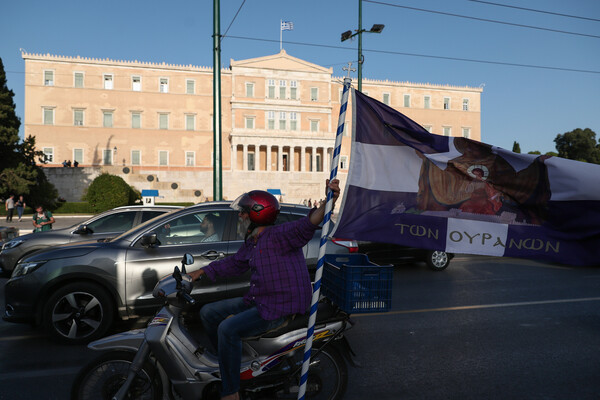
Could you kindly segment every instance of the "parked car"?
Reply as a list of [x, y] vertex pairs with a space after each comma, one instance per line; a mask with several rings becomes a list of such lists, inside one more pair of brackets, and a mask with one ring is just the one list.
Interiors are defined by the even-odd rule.
[[358, 252], [366, 254], [372, 262], [381, 265], [395, 265], [412, 262], [424, 261], [431, 270], [437, 271], [441, 271], [447, 268], [454, 254], [441, 251], [435, 251], [412, 247], [408, 247], [394, 244], [360, 241], [358, 243]]
[[81, 223], [68, 228], [59, 229], [43, 232], [31, 233], [13, 238], [3, 244], [0, 253], [0, 273], [10, 274], [13, 270], [17, 263], [34, 252], [62, 244], [92, 240], [100, 240], [117, 236], [135, 226], [164, 213], [184, 207], [178, 206], [125, 206], [115, 208], [96, 215]]
[[[243, 243], [245, 230], [237, 212], [229, 207], [230, 202], [206, 202], [160, 216], [136, 227], [107, 242], [88, 242], [62, 246], [32, 255], [19, 263], [5, 286], [5, 307], [4, 320], [18, 322], [33, 322], [41, 325], [56, 338], [71, 343], [87, 342], [102, 336], [116, 319], [127, 319], [152, 314], [160, 302], [152, 296], [152, 291], [158, 279], [172, 272], [184, 253], [191, 253], [196, 261], [193, 267], [198, 268], [235, 253]], [[249, 286], [250, 271], [247, 275], [230, 278], [219, 278], [215, 283], [205, 279], [198, 283], [208, 295], [198, 298], [198, 286], [192, 293], [201, 304], [223, 298], [243, 295]], [[299, 219], [308, 214], [310, 207], [283, 204], [276, 224]], [[321, 229], [319, 229], [304, 250], [309, 269], [314, 269], [317, 263]], [[327, 253], [342, 254], [357, 251], [356, 241], [339, 241], [332, 239], [327, 245]], [[218, 236], [218, 241], [203, 241], [204, 235], [200, 228], [201, 222], [210, 213]]]
[[19, 231], [17, 228], [8, 226], [0, 226], [0, 245], [1, 245], [5, 242], [10, 240], [18, 236], [19, 235]]

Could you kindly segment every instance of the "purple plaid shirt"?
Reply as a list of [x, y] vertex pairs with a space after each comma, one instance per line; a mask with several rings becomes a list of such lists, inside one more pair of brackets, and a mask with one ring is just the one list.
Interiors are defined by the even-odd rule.
[[299, 313], [304, 314], [310, 305], [312, 293], [312, 288], [304, 254], [302, 249], [312, 238], [317, 227], [310, 222], [309, 216], [295, 221], [266, 228], [256, 239], [249, 238], [236, 254], [222, 260], [214, 261], [204, 268], [207, 276], [214, 281], [217, 276], [224, 277], [241, 275], [250, 268], [251, 272], [250, 288], [244, 299], [247, 304], [255, 304], [261, 317], [266, 320], [273, 320], [288, 315]]

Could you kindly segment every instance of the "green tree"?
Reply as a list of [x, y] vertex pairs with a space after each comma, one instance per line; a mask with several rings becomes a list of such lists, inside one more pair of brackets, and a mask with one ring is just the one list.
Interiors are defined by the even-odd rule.
[[595, 132], [588, 128], [582, 129], [578, 128], [574, 130], [563, 134], [558, 134], [554, 140], [558, 152], [558, 156], [569, 159], [591, 163], [600, 164], [600, 146], [597, 141]]
[[47, 181], [42, 169], [35, 164], [37, 159], [41, 159], [43, 153], [35, 150], [35, 137], [29, 136], [20, 144], [19, 135], [19, 130], [21, 122], [15, 112], [14, 92], [8, 88], [2, 59], [0, 57], [0, 197], [6, 198], [9, 194], [21, 195], [27, 195], [27, 203], [32, 205], [39, 204], [51, 209], [57, 195], [56, 190], [51, 183]]
[[120, 177], [105, 172], [94, 179], [87, 189], [83, 199], [88, 202], [96, 212], [100, 212], [111, 209], [116, 207], [134, 204], [139, 197], [139, 193], [129, 185]]
[[521, 153], [521, 149], [519, 143], [515, 141], [513, 143], [513, 147], [512, 152], [519, 153]]

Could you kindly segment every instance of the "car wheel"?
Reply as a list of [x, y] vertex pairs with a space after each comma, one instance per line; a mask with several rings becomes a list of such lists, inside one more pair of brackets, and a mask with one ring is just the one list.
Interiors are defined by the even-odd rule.
[[103, 336], [111, 325], [113, 317], [113, 310], [111, 298], [104, 289], [93, 283], [71, 283], [57, 290], [48, 300], [44, 309], [43, 319], [45, 328], [54, 338], [66, 343], [73, 344], [87, 343]]
[[450, 262], [450, 258], [446, 252], [440, 251], [428, 251], [427, 253], [426, 260], [425, 260], [428, 266], [431, 270], [437, 271], [441, 271], [447, 268]]

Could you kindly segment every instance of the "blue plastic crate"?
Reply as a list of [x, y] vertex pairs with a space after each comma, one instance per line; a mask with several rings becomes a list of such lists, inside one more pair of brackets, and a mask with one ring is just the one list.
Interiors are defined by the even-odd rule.
[[347, 313], [364, 313], [389, 311], [391, 307], [391, 298], [393, 271], [393, 265], [379, 266], [370, 262], [367, 256], [363, 254], [348, 254], [344, 255], [325, 255], [322, 283], [322, 293]]

